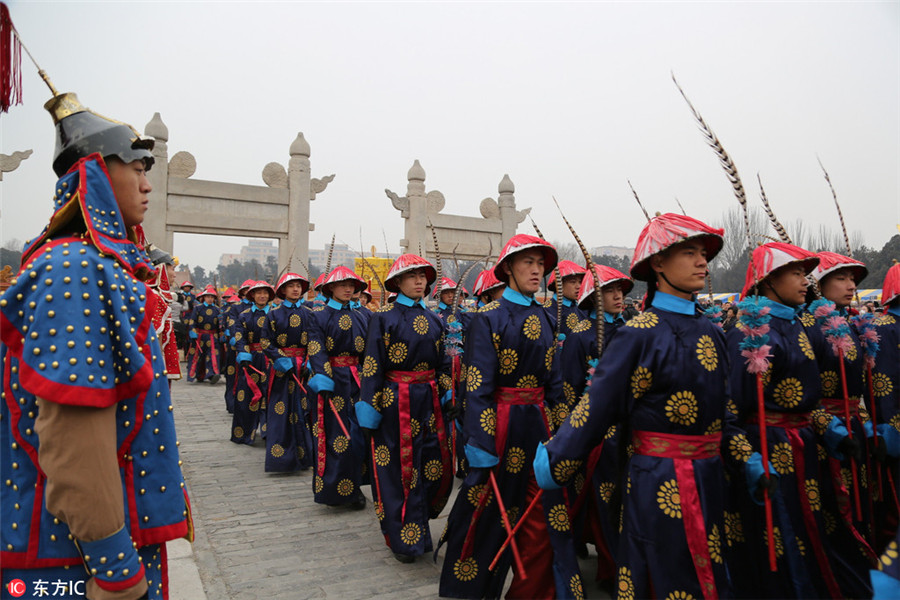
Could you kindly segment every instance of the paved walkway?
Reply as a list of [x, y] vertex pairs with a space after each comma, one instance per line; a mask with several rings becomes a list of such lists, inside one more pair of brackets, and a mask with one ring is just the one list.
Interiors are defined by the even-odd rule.
[[[395, 561], [384, 542], [373, 510], [368, 486], [363, 488], [371, 502], [363, 512], [327, 507], [313, 503], [311, 471], [288, 475], [264, 473], [264, 448], [259, 442], [253, 447], [235, 445], [229, 441], [231, 417], [225, 410], [223, 381], [214, 386], [176, 381], [172, 388], [183, 469], [193, 507], [196, 536], [192, 554], [186, 542], [170, 547], [170, 590], [174, 600], [199, 600], [200, 581], [206, 598], [224, 599], [285, 598], [375, 598], [408, 599], [437, 598], [440, 563], [434, 565], [429, 554], [408, 566]], [[443, 518], [430, 522], [435, 543], [447, 520]]]
[[[363, 487], [370, 504], [362, 511], [326, 507], [313, 502], [311, 471], [292, 474], [265, 474], [263, 444], [250, 447], [230, 443], [231, 416], [225, 410], [223, 381], [216, 385], [187, 383], [182, 380], [172, 386], [175, 416], [183, 468], [193, 508], [196, 538], [192, 548], [186, 541], [169, 544], [170, 592], [172, 600], [341, 598], [402, 599], [437, 598], [441, 562], [433, 564], [430, 553], [410, 565], [397, 562], [385, 544], [371, 502], [370, 487]], [[595, 569], [592, 558], [581, 562], [588, 597], [610, 597], [590, 583]], [[435, 545], [455, 497], [455, 490], [441, 518], [429, 522]]]

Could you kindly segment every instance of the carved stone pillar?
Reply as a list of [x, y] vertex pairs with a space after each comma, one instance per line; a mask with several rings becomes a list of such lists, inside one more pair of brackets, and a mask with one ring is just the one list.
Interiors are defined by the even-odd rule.
[[173, 250], [174, 236], [173, 232], [167, 232], [166, 222], [168, 195], [168, 181], [169, 171], [167, 147], [168, 129], [162, 120], [159, 112], [157, 111], [145, 127], [145, 134], [155, 138], [155, 143], [152, 151], [155, 161], [147, 176], [152, 188], [149, 198], [149, 207], [145, 215], [143, 227], [147, 240], [170, 254]]

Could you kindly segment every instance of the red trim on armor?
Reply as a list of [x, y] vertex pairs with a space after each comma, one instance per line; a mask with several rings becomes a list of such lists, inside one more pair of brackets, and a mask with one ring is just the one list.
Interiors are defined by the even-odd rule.
[[124, 590], [137, 584], [142, 579], [146, 578], [146, 575], [144, 566], [141, 562], [139, 572], [125, 580], [119, 581], [107, 581], [95, 576], [94, 578], [99, 587], [107, 591], [112, 591], [112, 592]]

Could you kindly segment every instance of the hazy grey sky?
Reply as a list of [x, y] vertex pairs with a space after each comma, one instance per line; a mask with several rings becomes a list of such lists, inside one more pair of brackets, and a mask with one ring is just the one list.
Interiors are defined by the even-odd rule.
[[[756, 172], [761, 173], [768, 197], [783, 222], [838, 226], [830, 194], [815, 158], [817, 153], [831, 173], [850, 230], [861, 230], [868, 245], [881, 248], [900, 224], [900, 3], [412, 3], [38, 2], [9, 2], [11, 16], [24, 41], [60, 91], [75, 91], [86, 106], [142, 129], [157, 110], [169, 128], [169, 156], [186, 149], [198, 159], [196, 178], [262, 185], [261, 169], [271, 160], [287, 165], [289, 145], [301, 130], [310, 144], [313, 177], [336, 173], [336, 178], [312, 205], [311, 248], [321, 248], [332, 236], [355, 245], [362, 225], [366, 246], [384, 247], [382, 228], [396, 253], [403, 223], [382, 190], [406, 193], [406, 172], [417, 158], [427, 172], [426, 187], [444, 192], [448, 213], [477, 215], [480, 200], [494, 196], [504, 172], [515, 182], [518, 208], [529, 207], [547, 237], [568, 242], [570, 238], [550, 199], [555, 194], [588, 245], [633, 245], [644, 220], [625, 183], [629, 177], [650, 211], [677, 211], [676, 196], [692, 216], [712, 221], [735, 203], [728, 183], [671, 80], [671, 70], [736, 161], [753, 205], [758, 203]], [[51, 212], [53, 128], [42, 105], [51, 95], [23, 56], [24, 103], [0, 118], [0, 153], [33, 148], [35, 153], [1, 183], [3, 240], [32, 238], [43, 226]], [[183, 262], [213, 267], [222, 252], [237, 252], [246, 239], [175, 235], [175, 252]]]

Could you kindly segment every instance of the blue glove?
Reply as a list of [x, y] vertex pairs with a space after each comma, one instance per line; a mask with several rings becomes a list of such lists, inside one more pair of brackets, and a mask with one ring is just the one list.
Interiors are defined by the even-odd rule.
[[452, 390], [447, 390], [441, 398], [440, 401], [442, 407], [444, 406], [451, 400], [452, 396]]
[[230, 345], [235, 348], [237, 341], [235, 337], [231, 337], [229, 341]]
[[761, 454], [757, 452], [753, 452], [745, 465], [745, 475], [746, 481], [751, 497], [756, 504], [762, 505], [764, 498], [764, 489], [768, 489], [770, 496], [778, 490], [778, 475], [770, 462], [768, 465], [768, 478], [766, 477]]
[[241, 352], [237, 354], [236, 360], [238, 363], [242, 363], [246, 362], [248, 363], [252, 361], [252, 354], [245, 352]]
[[189, 332], [189, 337], [192, 339], [198, 339], [199, 336], [195, 330], [191, 329]]

